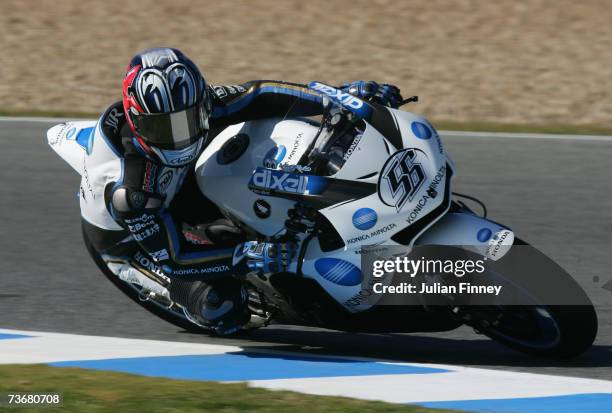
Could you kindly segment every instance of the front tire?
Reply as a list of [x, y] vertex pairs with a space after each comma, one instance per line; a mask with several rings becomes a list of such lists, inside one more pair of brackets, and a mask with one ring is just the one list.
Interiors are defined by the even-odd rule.
[[[592, 344], [596, 338], [598, 327], [597, 315], [590, 300], [582, 288], [569, 274], [553, 261], [517, 238], [514, 244], [528, 249], [528, 259], [521, 258], [535, 268], [546, 268], [546, 274], [538, 274], [547, 280], [558, 294], [572, 294], [574, 305], [546, 305], [545, 300], [537, 294], [538, 288], [534, 286], [533, 275], [526, 271], [518, 275], [512, 275], [512, 280], [535, 300], [534, 305], [518, 305], [475, 307], [476, 313], [480, 310], [487, 312], [497, 311], [500, 321], [496, 324], [476, 319], [470, 323], [474, 328], [496, 341], [516, 350], [536, 356], [563, 359], [573, 358], [585, 352]], [[518, 254], [518, 249], [514, 248], [508, 252], [508, 259], [518, 259], [510, 254]]]
[[[575, 357], [583, 353], [592, 345], [597, 333], [597, 317], [593, 306], [527, 306], [522, 307], [516, 306], [509, 306], [505, 308], [506, 316], [524, 320], [531, 319], [532, 325], [536, 327], [535, 335], [524, 332], [514, 331], [514, 335], [509, 333], [513, 330], [503, 325], [499, 327], [477, 327], [475, 328], [494, 340], [516, 350], [536, 356], [561, 359], [567, 359]], [[541, 329], [537, 318], [547, 318], [550, 325], [555, 324], [549, 329]]]

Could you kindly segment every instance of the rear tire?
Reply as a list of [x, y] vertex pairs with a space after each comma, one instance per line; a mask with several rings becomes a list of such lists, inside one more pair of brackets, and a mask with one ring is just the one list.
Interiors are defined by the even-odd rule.
[[86, 247], [90, 255], [100, 270], [108, 280], [112, 283], [122, 292], [143, 308], [158, 317], [178, 327], [191, 333], [204, 333], [211, 334], [212, 331], [199, 326], [191, 322], [182, 316], [165, 308], [161, 305], [151, 301], [144, 301], [139, 298], [137, 290], [127, 283], [123, 281], [116, 275], [109, 270], [99, 253], [94, 249], [84, 230], [83, 236]]

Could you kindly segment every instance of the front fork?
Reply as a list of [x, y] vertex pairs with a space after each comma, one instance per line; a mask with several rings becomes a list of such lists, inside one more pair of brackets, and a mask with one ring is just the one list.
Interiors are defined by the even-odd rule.
[[[515, 236], [513, 232], [507, 227], [485, 218], [476, 215], [467, 209], [448, 213], [417, 239], [414, 245], [435, 245], [456, 246], [471, 252], [482, 255], [491, 260], [497, 261], [507, 254], [513, 245]], [[497, 312], [492, 312], [490, 308], [475, 306], [467, 307], [459, 305], [451, 309], [452, 317], [471, 326], [478, 332], [479, 327], [495, 325], [500, 321], [501, 315]]]

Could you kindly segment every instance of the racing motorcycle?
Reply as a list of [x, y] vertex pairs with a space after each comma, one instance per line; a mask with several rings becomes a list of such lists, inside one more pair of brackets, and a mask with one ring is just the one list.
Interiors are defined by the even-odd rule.
[[[486, 218], [486, 207], [475, 198], [451, 192], [456, 169], [435, 128], [427, 120], [411, 112], [368, 104], [325, 84], [314, 82], [308, 87], [321, 93], [326, 110], [321, 119], [291, 117], [264, 119], [232, 125], [222, 131], [205, 147], [194, 168], [200, 191], [219, 208], [222, 214], [249, 234], [249, 239], [264, 241], [295, 241], [300, 249], [291, 272], [267, 274], [256, 272], [240, 275], [249, 292], [250, 328], [259, 328], [271, 323], [311, 326], [354, 332], [393, 333], [449, 331], [465, 324], [507, 346], [532, 355], [561, 358], [575, 357], [590, 347], [597, 333], [597, 316], [587, 294], [559, 265], [514, 235], [508, 227]], [[371, 301], [371, 286], [366, 280], [363, 256], [373, 244], [407, 251], [423, 246], [434, 245], [451, 246], [467, 256], [485, 256], [493, 264], [511, 262], [520, 264], [489, 270], [498, 280], [506, 281], [506, 288], [521, 298], [518, 306], [492, 302], [485, 305], [467, 305], [451, 298], [431, 306], [426, 300], [414, 305], [380, 305]], [[86, 244], [98, 267], [118, 288], [148, 310], [167, 321], [190, 331], [210, 331], [185, 305], [118, 278], [86, 240]], [[48, 139], [55, 151], [79, 173], [98, 127], [95, 121], [72, 122], [73, 132], [58, 146], [57, 126], [49, 130]], [[546, 302], [544, 289], [532, 285], [535, 278], [572, 297], [572, 306]], [[469, 200], [479, 203], [485, 209], [481, 216], [468, 207]], [[234, 261], [242, 259], [245, 252], [239, 245], [234, 252]], [[518, 256], [521, 247], [529, 247], [529, 253]], [[418, 100], [414, 96], [402, 104]]]

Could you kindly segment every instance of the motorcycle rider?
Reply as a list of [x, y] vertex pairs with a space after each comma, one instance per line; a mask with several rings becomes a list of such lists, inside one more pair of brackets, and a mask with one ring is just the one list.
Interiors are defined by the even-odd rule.
[[[198, 321], [223, 334], [235, 332], [249, 321], [246, 290], [234, 275], [244, 273], [248, 267], [279, 271], [285, 269], [294, 255], [289, 244], [250, 243], [248, 258], [236, 263], [234, 251], [242, 256], [242, 243], [247, 241], [242, 231], [222, 216], [217, 207], [200, 194], [193, 175], [193, 165], [203, 149], [217, 133], [229, 125], [255, 119], [286, 115], [290, 111], [295, 117], [322, 114], [322, 95], [300, 84], [259, 80], [238, 85], [210, 86], [193, 62], [177, 49], [155, 48], [142, 51], [132, 58], [123, 81], [123, 100], [110, 106], [98, 121], [99, 134], [110, 148], [121, 169], [119, 173], [109, 173], [110, 160], [97, 161], [95, 156], [86, 158], [80, 197], [85, 234], [91, 244], [105, 259], [109, 268], [122, 279], [136, 284], [185, 305]], [[342, 85], [341, 90], [368, 101], [396, 107], [402, 99], [398, 89], [391, 85], [360, 81]], [[203, 216], [207, 222], [195, 222]], [[159, 285], [167, 285], [169, 291]]]

